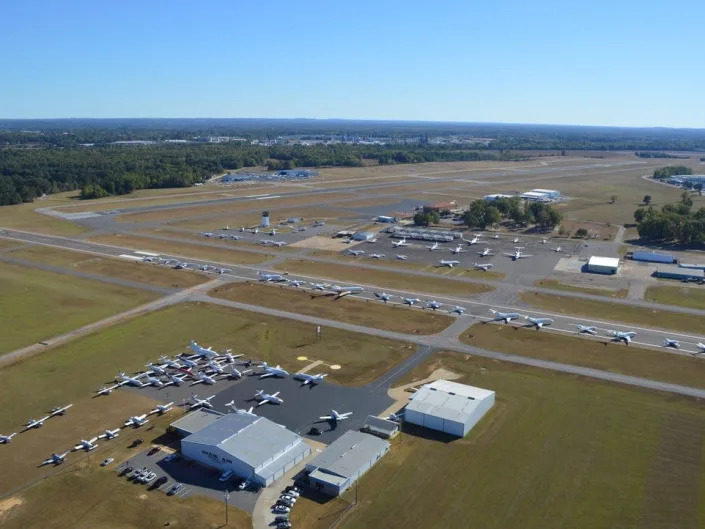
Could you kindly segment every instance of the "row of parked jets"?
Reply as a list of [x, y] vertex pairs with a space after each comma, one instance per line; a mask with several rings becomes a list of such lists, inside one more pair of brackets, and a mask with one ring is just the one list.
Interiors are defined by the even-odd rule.
[[144, 256], [141, 261], [158, 264], [172, 267], [174, 269], [186, 269], [197, 270], [207, 272], [212, 272], [220, 274], [228, 273], [232, 271], [231, 269], [217, 267], [206, 264], [197, 265], [197, 264], [179, 260], [177, 259], [165, 258], [154, 256]]

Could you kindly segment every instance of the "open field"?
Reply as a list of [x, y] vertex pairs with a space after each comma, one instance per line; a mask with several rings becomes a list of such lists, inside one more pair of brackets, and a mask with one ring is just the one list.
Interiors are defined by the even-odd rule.
[[[595, 235], [597, 239], [606, 240], [614, 240], [618, 230], [617, 225], [595, 222], [591, 222], [568, 220], [563, 220], [560, 226], [567, 230], [570, 235], [574, 235], [577, 230], [581, 228], [588, 230], [588, 232]], [[554, 234], [555, 237], [558, 234]]]
[[13, 247], [21, 246], [25, 244], [24, 242], [18, 241], [15, 240], [2, 238], [0, 236], [0, 249], [12, 248]]
[[372, 270], [354, 266], [318, 262], [299, 259], [301, 260], [288, 260], [280, 264], [275, 265], [276, 269], [302, 275], [310, 274], [317, 277], [340, 281], [350, 284], [354, 283], [371, 284], [381, 287], [427, 292], [431, 294], [444, 294], [467, 295], [477, 294], [492, 291], [493, 287], [484, 285], [459, 282], [447, 279], [404, 274], [399, 271], [392, 271]]
[[[453, 353], [439, 353], [404, 379], [408, 382], [421, 379], [440, 366], [463, 375], [459, 381], [496, 391], [497, 404], [464, 440], [452, 438], [406, 424], [403, 434], [394, 439], [392, 449], [359, 481], [359, 503], [338, 527], [349, 529], [377, 527], [434, 528], [470, 527], [535, 529], [605, 527], [619, 528], [670, 527], [694, 529], [705, 523], [705, 492], [702, 487], [705, 411], [697, 402], [589, 380]], [[293, 526], [320, 529], [330, 527], [346, 501], [353, 503], [356, 491], [352, 487], [342, 499], [321, 504], [302, 497], [292, 512]]]
[[705, 309], [705, 290], [701, 287], [685, 287], [663, 286], [659, 285], [657, 286], [650, 286], [647, 288], [644, 296], [646, 300], [668, 305], [674, 305], [701, 309]]
[[380, 302], [370, 302], [348, 297], [337, 300], [321, 293], [315, 294], [286, 287], [251, 283], [232, 283], [217, 287], [211, 291], [211, 295], [225, 299], [262, 306], [365, 326], [410, 334], [436, 334], [454, 322], [454, 318], [430, 311], [424, 312], [394, 305], [386, 305]]
[[530, 329], [497, 324], [475, 324], [461, 334], [460, 340], [469, 345], [496, 351], [577, 365], [618, 373], [696, 387], [705, 388], [705, 363], [700, 359], [632, 345], [628, 347], [621, 343], [610, 343], [578, 336], [547, 332], [540, 332]]
[[0, 298], [0, 337], [0, 352], [7, 352], [60, 334], [156, 299], [153, 293], [96, 281], [8, 264], [0, 262], [0, 283], [2, 287]]
[[703, 320], [701, 316], [671, 312], [667, 310], [655, 310], [644, 308], [598, 301], [570, 298], [539, 293], [521, 293], [519, 298], [533, 307], [557, 313], [596, 318], [607, 321], [616, 321], [626, 323], [632, 323], [644, 326], [690, 332], [702, 328]]
[[157, 239], [146, 236], [115, 234], [110, 235], [101, 235], [90, 237], [89, 240], [100, 243], [142, 251], [148, 251], [186, 257], [207, 259], [227, 264], [258, 264], [271, 259], [273, 255], [232, 250], [226, 247], [220, 248], [204, 245], [192, 244], [184, 242]]
[[42, 246], [27, 246], [22, 248], [7, 252], [7, 255], [16, 258], [46, 264], [72, 268], [84, 272], [166, 287], [183, 288], [188, 288], [204, 282], [210, 279], [208, 275], [199, 272], [187, 270], [174, 270], [170, 268], [154, 264], [107, 258], [85, 253]]
[[68, 196], [77, 194], [75, 192], [52, 195], [43, 200], [38, 200], [34, 202], [0, 207], [0, 228], [23, 230], [52, 235], [74, 236], [88, 231], [77, 223], [47, 215], [34, 211], [39, 208], [50, 207], [65, 203], [70, 203]]
[[548, 288], [558, 290], [596, 295], [617, 298], [625, 298], [628, 292], [628, 289], [622, 289], [616, 290], [604, 288], [590, 287], [564, 284], [558, 280], [552, 279], [542, 279], [535, 281], [534, 285], [538, 287]]

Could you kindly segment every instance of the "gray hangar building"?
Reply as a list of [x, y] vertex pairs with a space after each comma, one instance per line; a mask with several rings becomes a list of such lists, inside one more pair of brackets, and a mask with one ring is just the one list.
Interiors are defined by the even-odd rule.
[[463, 438], [491, 408], [496, 400], [494, 391], [479, 388], [445, 380], [438, 380], [423, 386], [413, 394], [404, 411], [404, 421], [410, 423], [458, 436]]
[[243, 414], [230, 413], [222, 416], [211, 422], [203, 428], [182, 439], [181, 450], [185, 457], [207, 466], [213, 467], [223, 472], [231, 470], [237, 476], [263, 486], [269, 485], [311, 453], [310, 447], [300, 436], [265, 418]]
[[357, 479], [374, 465], [389, 449], [389, 442], [369, 434], [351, 430], [341, 436], [307, 464], [306, 469], [311, 487], [330, 496], [338, 496], [351, 486]]

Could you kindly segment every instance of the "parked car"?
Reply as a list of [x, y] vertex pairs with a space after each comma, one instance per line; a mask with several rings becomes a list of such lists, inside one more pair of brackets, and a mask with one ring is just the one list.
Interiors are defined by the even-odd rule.
[[275, 523], [288, 522], [289, 520], [288, 516], [276, 516], [274, 521]]
[[172, 488], [168, 491], [167, 495], [171, 496], [172, 495], [176, 494], [183, 486], [181, 483], [177, 483], [172, 486]]
[[157, 453], [161, 450], [161, 448], [157, 446], [155, 446], [151, 448], [147, 455], [150, 456], [151, 456]]
[[294, 506], [293, 502], [286, 500], [279, 499], [277, 503], [279, 505], [283, 505], [290, 508]]
[[167, 482], [168, 480], [167, 476], [162, 476], [156, 480], [154, 484], [155, 488], [158, 487], [159, 487]]
[[297, 498], [300, 496], [300, 492], [297, 491], [292, 488], [287, 488], [280, 494], [284, 495], [293, 496], [291, 497]]
[[157, 476], [156, 473], [152, 472], [151, 472], [144, 478], [143, 483], [148, 484], [155, 480]]
[[316, 427], [311, 427], [309, 431], [308, 430], [308, 435], [312, 435], [317, 436], [321, 435], [322, 433], [320, 429]]
[[142, 444], [144, 440], [140, 439], [135, 439], [129, 446], [129, 448], [134, 448]]
[[285, 491], [293, 491], [299, 494], [301, 493], [301, 488], [297, 486], [293, 485], [288, 485], [290, 486], [285, 487]]
[[276, 513], [288, 513], [290, 512], [290, 508], [283, 505], [276, 505], [273, 510]]
[[114, 458], [110, 457], [108, 458], [106, 458], [101, 464], [101, 466], [105, 467], [114, 461]]
[[235, 473], [231, 470], [229, 470], [225, 472], [219, 477], [219, 481], [221, 482], [225, 482], [229, 480], [233, 475]]
[[164, 462], [167, 463], [178, 460], [179, 456], [179, 455], [175, 453], [171, 453], [173, 454], [170, 454], [163, 459]]
[[283, 522], [277, 523], [276, 528], [279, 529], [290, 529], [292, 526], [290, 522], [288, 521]]
[[292, 496], [286, 495], [281, 495], [279, 499], [283, 501], [287, 501], [293, 503], [295, 503], [296, 502], [296, 498]]
[[128, 466], [120, 472], [120, 476], [124, 476], [128, 475], [133, 472], [133, 468], [134, 467]]

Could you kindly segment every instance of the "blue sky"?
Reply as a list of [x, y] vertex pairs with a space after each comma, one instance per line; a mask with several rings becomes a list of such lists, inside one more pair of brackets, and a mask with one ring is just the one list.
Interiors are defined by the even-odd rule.
[[705, 127], [705, 70], [704, 1], [599, 0], [450, 1], [292, 1], [212, 0], [207, 2], [142, 0], [113, 2], [39, 0], [31, 2], [4, 2], [0, 24], [0, 118], [93, 117], [249, 117], [385, 119], [685, 127]]

